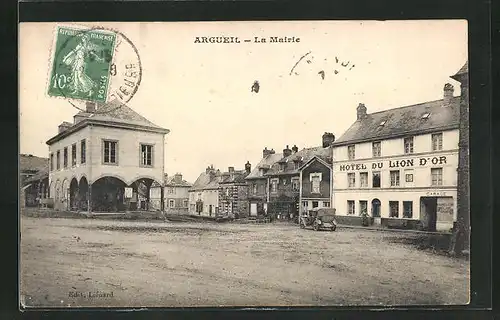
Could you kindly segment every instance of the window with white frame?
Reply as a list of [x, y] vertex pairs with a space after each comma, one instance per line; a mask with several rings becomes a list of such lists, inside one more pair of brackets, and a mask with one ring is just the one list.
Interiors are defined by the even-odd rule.
[[323, 207], [328, 208], [330, 207], [330, 202], [328, 201], [324, 201], [323, 203]]
[[354, 160], [355, 158], [355, 145], [351, 145], [349, 146], [348, 147], [348, 159], [350, 160]]
[[413, 216], [413, 202], [411, 201], [403, 201], [403, 218], [412, 218]]
[[413, 169], [408, 169], [404, 171], [405, 173], [405, 183], [410, 184], [412, 184], [414, 182], [414, 178]]
[[145, 144], [140, 144], [141, 156], [141, 166], [152, 166], [153, 164], [153, 145]]
[[381, 175], [380, 171], [376, 171], [372, 172], [372, 187], [375, 188], [380, 188], [381, 186]]
[[305, 208], [309, 207], [308, 206], [308, 201], [302, 201], [302, 206]]
[[368, 202], [365, 200], [360, 200], [359, 202], [360, 208], [360, 212], [359, 210], [360, 215], [365, 214], [363, 213], [368, 213]]
[[396, 171], [390, 171], [390, 177], [391, 187], [395, 187], [400, 186], [400, 171], [398, 170], [394, 170]]
[[355, 177], [355, 173], [349, 173], [347, 174], [348, 180], [348, 187], [350, 188], [354, 188], [356, 186]]
[[431, 134], [432, 144], [432, 151], [441, 151], [443, 147], [443, 134], [441, 133]]
[[60, 168], [60, 150], [57, 150], [56, 157], [56, 167], [58, 171]]
[[66, 146], [63, 151], [63, 164], [64, 168], [67, 168], [68, 164], [68, 149]]
[[174, 208], [175, 206], [175, 202], [172, 198], [170, 201], [169, 199], [169, 206], [170, 208]]
[[117, 146], [117, 141], [103, 140], [103, 162], [107, 164], [116, 164], [118, 163], [117, 158], [117, 150], [118, 144]]
[[252, 186], [252, 190], [253, 194], [257, 194], [257, 185], [255, 182]]
[[276, 193], [277, 191], [277, 187], [278, 181], [277, 179], [273, 179], [272, 181], [271, 179], [271, 191], [272, 193]]
[[82, 164], [86, 163], [86, 141], [84, 138], [80, 143], [80, 163]]
[[406, 137], [408, 138], [404, 138], [404, 153], [406, 154], [410, 154], [414, 152], [414, 138], [412, 137]]
[[381, 142], [373, 142], [372, 145], [372, 153], [373, 157], [380, 157], [381, 155]]
[[391, 217], [395, 218], [399, 217], [399, 202], [397, 201], [389, 201], [389, 210], [390, 208], [389, 217]]
[[351, 200], [347, 200], [348, 208], [348, 210], [347, 214], [350, 215], [354, 215], [355, 213], [355, 201]]
[[76, 144], [77, 143], [73, 144], [71, 148], [71, 152], [72, 156], [71, 157], [72, 166], [76, 166], [77, 162], [77, 148]]
[[443, 169], [441, 168], [431, 168], [431, 172], [432, 186], [440, 186], [443, 184], [443, 180], [442, 173]]
[[300, 187], [299, 180], [298, 178], [293, 178], [292, 181], [292, 187], [293, 191], [299, 191]]
[[311, 192], [319, 194], [320, 192], [321, 174], [317, 173], [313, 173], [315, 174], [311, 174], [310, 178], [311, 182]]
[[183, 201], [183, 207], [186, 208], [188, 207], [188, 201], [189, 200], [185, 199]]
[[368, 172], [361, 172], [360, 175], [360, 186], [361, 188], [365, 188], [368, 187]]

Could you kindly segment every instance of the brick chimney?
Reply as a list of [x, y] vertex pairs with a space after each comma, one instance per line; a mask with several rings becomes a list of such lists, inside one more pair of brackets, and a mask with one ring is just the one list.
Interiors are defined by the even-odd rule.
[[450, 105], [453, 98], [454, 88], [452, 84], [448, 83], [447, 82], [444, 86], [443, 91], [443, 106], [446, 107]]
[[182, 182], [182, 174], [180, 173], [176, 173], [174, 176], [174, 181], [179, 183]]
[[266, 146], [263, 150], [263, 158], [266, 158], [270, 153], [271, 155], [271, 150], [268, 150]]
[[294, 145], [291, 150], [292, 150], [293, 154], [294, 153], [298, 152], [298, 147], [295, 145]]
[[245, 165], [245, 170], [247, 175], [250, 174], [251, 170], [251, 165], [248, 160], [247, 163]]
[[366, 106], [362, 103], [359, 103], [358, 107], [357, 108], [357, 120], [361, 120], [365, 118], [367, 115], [367, 110]]
[[325, 132], [322, 137], [322, 147], [324, 148], [328, 147], [335, 141], [335, 137], [333, 133], [327, 132]]
[[284, 158], [290, 156], [292, 154], [292, 150], [290, 149], [288, 145], [287, 144], [285, 149], [283, 149], [283, 156]]
[[228, 167], [228, 172], [230, 173], [234, 173], [234, 167]]

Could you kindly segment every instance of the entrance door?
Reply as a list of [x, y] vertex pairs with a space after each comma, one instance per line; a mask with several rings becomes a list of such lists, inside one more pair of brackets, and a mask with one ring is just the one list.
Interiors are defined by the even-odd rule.
[[380, 211], [381, 203], [379, 199], [373, 199], [372, 202], [372, 217], [380, 217]]
[[251, 216], [257, 216], [257, 203], [251, 203], [250, 208], [250, 212]]
[[421, 197], [421, 211], [420, 215], [424, 230], [431, 231], [436, 231], [437, 211], [437, 197]]

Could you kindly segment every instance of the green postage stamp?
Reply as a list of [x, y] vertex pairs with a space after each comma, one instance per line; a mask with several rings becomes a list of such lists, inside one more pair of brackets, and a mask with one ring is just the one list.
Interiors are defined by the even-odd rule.
[[62, 97], [81, 100], [99, 102], [106, 102], [108, 92], [110, 72], [116, 39], [116, 34], [107, 30], [97, 29], [82, 29], [66, 27], [58, 27], [55, 43], [54, 54], [48, 87], [48, 95], [55, 97]]

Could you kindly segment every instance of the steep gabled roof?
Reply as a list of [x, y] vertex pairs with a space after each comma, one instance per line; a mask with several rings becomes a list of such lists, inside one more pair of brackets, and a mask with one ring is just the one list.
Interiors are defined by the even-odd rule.
[[221, 184], [238, 183], [244, 183], [245, 181], [246, 171], [244, 170], [235, 170], [232, 174], [228, 172], [226, 172], [222, 173], [220, 182]]
[[329, 163], [322, 158], [317, 156], [314, 156], [308, 161], [302, 165], [299, 169], [299, 171], [301, 171], [308, 167], [310, 165], [315, 161], [317, 161], [329, 168], [333, 167], [331, 162]]
[[279, 154], [273, 153], [275, 154], [270, 154], [263, 158], [251, 172], [246, 178], [247, 179], [252, 179], [267, 178], [261, 171], [260, 169], [263, 168], [269, 169], [273, 164], [280, 160], [283, 156], [283, 154]]
[[365, 118], [355, 121], [345, 133], [336, 141], [331, 145], [340, 146], [355, 143], [373, 141], [401, 136], [437, 131], [454, 129], [458, 128], [459, 122], [459, 111], [460, 97], [453, 97], [449, 105], [443, 106], [443, 99], [439, 100], [428, 102], [367, 114]]
[[85, 117], [82, 121], [71, 125], [69, 128], [53, 137], [46, 142], [50, 145], [59, 140], [85, 127], [90, 124], [119, 127], [145, 131], [156, 132], [165, 134], [169, 133], [169, 129], [162, 128], [153, 123], [126, 105], [116, 100], [116, 99], [99, 107], [97, 113], [90, 113], [81, 111], [77, 115]]
[[[305, 148], [277, 162], [273, 164], [269, 170], [265, 175], [268, 176], [281, 175], [298, 174], [300, 169], [296, 169], [294, 162], [298, 162], [302, 164], [307, 162], [315, 156], [330, 164], [332, 160], [332, 150], [328, 147], [324, 148], [321, 146], [317, 146], [319, 147]], [[282, 171], [278, 162], [285, 163], [285, 167]]]
[[212, 180], [210, 173], [204, 172], [202, 172], [196, 180], [193, 185], [189, 190], [190, 191], [194, 191], [212, 189], [217, 189], [219, 186], [219, 181], [221, 173], [218, 170], [213, 172]]
[[192, 187], [192, 184], [183, 179], [181, 180], [176, 179], [175, 175], [171, 177], [167, 177], [165, 180], [165, 186], [170, 187]]

